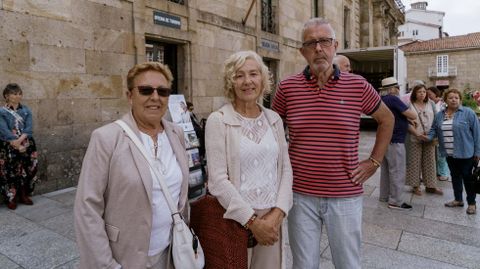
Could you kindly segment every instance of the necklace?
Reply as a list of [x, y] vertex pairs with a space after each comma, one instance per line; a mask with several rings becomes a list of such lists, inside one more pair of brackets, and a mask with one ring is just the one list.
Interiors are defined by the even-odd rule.
[[234, 106], [233, 104], [234, 111], [240, 115], [247, 118], [256, 118], [261, 114], [261, 110], [259, 108], [257, 104], [255, 107], [255, 109], [247, 110], [245, 110], [245, 112], [240, 111], [235, 104]]
[[[162, 160], [161, 156], [158, 156], [159, 150], [159, 146], [161, 149], [161, 142], [162, 144], [161, 137], [159, 136], [157, 136], [155, 140], [152, 136], [153, 144], [154, 154], [154, 158], [155, 162], [159, 164], [159, 168], [162, 174], [165, 175], [166, 173], [166, 167]], [[158, 142], [159, 140], [160, 142], [160, 143]]]
[[155, 158], [157, 158], [158, 146], [158, 142], [154, 140], [154, 152]]
[[456, 110], [452, 112], [449, 112], [449, 110], [446, 110], [445, 113], [445, 118], [448, 119], [452, 119], [456, 111]]

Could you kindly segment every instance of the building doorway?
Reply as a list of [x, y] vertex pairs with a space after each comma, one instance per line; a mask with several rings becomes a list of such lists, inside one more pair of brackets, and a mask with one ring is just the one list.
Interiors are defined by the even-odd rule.
[[169, 43], [159, 42], [150, 40], [146, 40], [146, 45], [145, 43], [146, 51], [146, 61], [156, 61], [168, 65], [171, 71], [173, 76], [172, 89], [172, 94], [179, 94], [179, 78], [178, 73], [179, 75], [178, 64], [178, 45]]
[[264, 107], [269, 108], [271, 107], [271, 103], [274, 95], [275, 94], [278, 83], [278, 61], [273, 59], [267, 58], [263, 58], [263, 60], [265, 64], [269, 69], [271, 76], [272, 82], [271, 89], [271, 93], [265, 96], [263, 103]]

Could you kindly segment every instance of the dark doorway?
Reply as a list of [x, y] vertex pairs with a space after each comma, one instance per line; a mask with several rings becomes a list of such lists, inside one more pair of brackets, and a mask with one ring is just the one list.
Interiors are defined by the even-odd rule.
[[277, 87], [278, 82], [277, 71], [277, 60], [272, 59], [268, 58], [263, 58], [263, 60], [265, 64], [268, 68], [270, 72], [272, 81], [271, 89], [271, 93], [264, 97], [263, 104], [266, 108], [271, 108], [271, 103]]
[[178, 94], [178, 72], [177, 45], [173, 44], [147, 40], [146, 43], [146, 61], [157, 61], [162, 63], [168, 65], [172, 73], [174, 79], [172, 83], [172, 94]]

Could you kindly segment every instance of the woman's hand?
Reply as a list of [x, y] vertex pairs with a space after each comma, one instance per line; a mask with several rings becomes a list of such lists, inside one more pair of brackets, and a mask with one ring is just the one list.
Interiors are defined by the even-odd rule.
[[414, 135], [418, 138], [421, 139], [422, 136], [424, 136], [424, 133], [422, 132], [418, 132], [416, 130]]
[[10, 144], [13, 148], [18, 150], [19, 149], [21, 145], [21, 141], [19, 139], [15, 139], [15, 140], [10, 141]]
[[22, 145], [22, 144], [27, 137], [25, 134], [22, 134], [20, 137], [14, 140], [10, 141], [10, 145], [15, 149], [21, 152], [25, 152], [26, 151], [26, 147]]
[[19, 140], [21, 145], [22, 142], [23, 144], [23, 141], [27, 139], [28, 136], [26, 134], [22, 134], [17, 140]]
[[270, 223], [279, 230], [280, 230], [281, 225], [285, 216], [284, 212], [280, 209], [276, 207], [273, 207], [268, 213], [261, 217], [263, 219], [267, 221], [267, 223]]
[[271, 220], [266, 220], [262, 218], [256, 218], [249, 227], [258, 243], [261, 245], [267, 246], [272, 245], [279, 240], [279, 230], [274, 224]]
[[421, 134], [423, 135], [420, 135], [419, 138], [418, 136], [419, 140], [426, 142], [430, 142], [430, 140], [427, 135]]

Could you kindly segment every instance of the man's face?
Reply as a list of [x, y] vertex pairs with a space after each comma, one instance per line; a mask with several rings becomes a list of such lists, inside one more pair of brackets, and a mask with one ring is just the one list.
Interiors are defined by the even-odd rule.
[[302, 54], [308, 63], [313, 73], [317, 75], [318, 74], [326, 71], [332, 67], [333, 58], [337, 49], [338, 43], [333, 37], [333, 30], [329, 24], [325, 24], [321, 25], [314, 25], [307, 28], [304, 33], [303, 40], [304, 40], [303, 45], [300, 49], [301, 54]]
[[347, 59], [342, 59], [339, 63], [339, 67], [340, 71], [345, 72], [351, 72], [351, 70], [350, 61]]
[[391, 93], [389, 94], [395, 95], [399, 95], [400, 91], [401, 90], [397, 87], [392, 87], [389, 92]]

